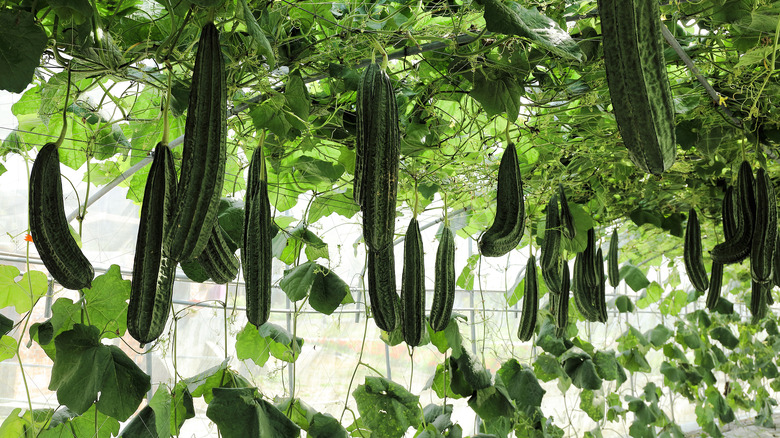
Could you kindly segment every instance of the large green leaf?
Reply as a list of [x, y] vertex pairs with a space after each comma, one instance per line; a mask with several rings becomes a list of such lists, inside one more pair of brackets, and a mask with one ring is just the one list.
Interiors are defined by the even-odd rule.
[[10, 336], [2, 335], [0, 338], [0, 362], [12, 358], [16, 355], [17, 343], [16, 339]]
[[509, 120], [515, 120], [518, 116], [521, 103], [520, 99], [523, 94], [522, 86], [511, 75], [498, 71], [481, 69], [475, 75], [473, 88], [470, 92], [470, 96], [479, 102], [485, 110], [488, 115], [494, 115], [505, 114]]
[[119, 435], [120, 424], [115, 417], [102, 413], [99, 409], [95, 412], [96, 408], [93, 404], [87, 411], [82, 414], [69, 419], [53, 428], [42, 431], [38, 437], [43, 438], [83, 437], [100, 438], [109, 438]]
[[569, 350], [559, 358], [567, 375], [571, 378], [573, 384], [577, 387], [583, 389], [596, 390], [601, 389], [602, 384], [602, 380], [598, 375], [594, 364], [590, 356], [583, 351], [575, 347]]
[[364, 384], [358, 386], [352, 393], [364, 424], [371, 430], [374, 437], [393, 438], [399, 438], [403, 436], [408, 428], [419, 423], [422, 413], [418, 405], [419, 397], [411, 393], [400, 385], [384, 378], [367, 376]]
[[236, 343], [235, 345], [237, 358], [241, 360], [251, 359], [257, 366], [263, 366], [270, 357], [270, 347], [265, 337], [261, 336], [256, 326], [248, 322], [245, 327], [236, 335]]
[[5, 316], [1, 314], [0, 315], [0, 336], [2, 336], [10, 332], [14, 325], [14, 321]]
[[271, 70], [275, 68], [275, 58], [273, 50], [268, 40], [258, 24], [251, 10], [248, 5], [246, 0], [238, 0], [238, 4], [236, 8], [236, 18], [243, 21], [249, 33], [255, 42], [257, 51], [264, 56]]
[[213, 400], [209, 403], [206, 414], [218, 427], [221, 434], [227, 438], [257, 438], [270, 437], [287, 438], [298, 437], [301, 429], [291, 421], [273, 405], [260, 397], [255, 388], [213, 388]]
[[118, 265], [111, 265], [107, 271], [93, 280], [91, 288], [82, 290], [86, 301], [85, 307], [91, 324], [101, 329], [101, 337], [109, 338], [120, 337], [126, 332], [127, 302], [130, 298], [130, 291], [131, 281], [123, 279]]
[[507, 393], [516, 404], [518, 408], [523, 409], [541, 407], [542, 399], [546, 391], [539, 385], [538, 380], [531, 368], [526, 365], [522, 365], [514, 358], [503, 363], [497, 374], [502, 381]]
[[18, 9], [14, 10], [5, 8], [0, 13], [0, 71], [4, 72], [0, 77], [0, 88], [14, 93], [21, 93], [31, 83], [35, 69], [39, 66], [43, 52], [47, 44], [47, 34], [36, 21], [34, 16], [29, 12]]
[[324, 314], [329, 315], [333, 313], [337, 307], [349, 297], [348, 301], [352, 301], [349, 286], [337, 275], [332, 271], [322, 266], [317, 265], [314, 281], [311, 287], [309, 298], [309, 304], [316, 310]]
[[23, 314], [29, 311], [34, 303], [40, 298], [45, 295], [48, 289], [48, 281], [46, 276], [43, 272], [37, 271], [26, 272], [18, 281], [16, 279], [20, 273], [19, 269], [13, 266], [5, 265], [0, 265], [0, 308], [13, 306], [18, 314]]
[[265, 338], [269, 346], [271, 354], [278, 359], [287, 362], [294, 362], [300, 353], [304, 340], [296, 336], [293, 342], [293, 335], [279, 325], [267, 322], [258, 328], [260, 336]]
[[526, 9], [515, 1], [489, 0], [479, 0], [485, 7], [484, 16], [488, 31], [525, 37], [556, 54], [564, 58], [582, 61], [584, 56], [579, 47], [566, 30], [559, 27], [557, 23], [535, 9]]
[[150, 387], [150, 378], [121, 350], [115, 346], [107, 346], [100, 343], [100, 332], [96, 327], [77, 324], [72, 329], [59, 335], [55, 340], [57, 355], [53, 368], [49, 389], [57, 392], [57, 400], [77, 414], [83, 414], [97, 399], [97, 407], [101, 412], [123, 421], [133, 414]]

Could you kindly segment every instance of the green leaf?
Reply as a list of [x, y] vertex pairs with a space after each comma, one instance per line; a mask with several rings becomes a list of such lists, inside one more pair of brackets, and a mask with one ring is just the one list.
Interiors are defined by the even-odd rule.
[[314, 185], [325, 184], [329, 186], [338, 180], [345, 173], [345, 168], [341, 165], [304, 155], [299, 157], [293, 164], [301, 179], [306, 182]]
[[476, 73], [474, 77], [474, 85], [469, 94], [473, 98], [479, 102], [489, 116], [505, 114], [509, 120], [513, 120], [518, 117], [521, 97], [524, 93], [524, 90], [514, 77], [497, 70], [489, 70], [486, 74], [484, 68]]
[[93, 404], [88, 410], [81, 415], [73, 417], [51, 429], [42, 431], [38, 438], [88, 437], [93, 438], [110, 438], [119, 434], [120, 424], [116, 419], [99, 411], [95, 412], [96, 408]]
[[277, 400], [275, 404], [275, 407], [285, 414], [286, 417], [303, 430], [308, 430], [310, 425], [310, 421], [317, 412], [316, 410], [298, 398], [292, 399], [286, 397], [281, 399], [281, 401]]
[[634, 305], [630, 298], [624, 295], [620, 295], [615, 300], [615, 306], [620, 313], [629, 313], [634, 311]]
[[10, 332], [14, 325], [14, 321], [5, 316], [1, 314], [0, 315], [0, 336], [4, 335]]
[[561, 29], [557, 23], [535, 9], [526, 9], [518, 3], [513, 1], [489, 0], [480, 0], [485, 8], [484, 16], [488, 31], [525, 37], [533, 41], [557, 55], [567, 59], [583, 61], [584, 56], [579, 47], [565, 29]]
[[674, 334], [673, 331], [662, 324], [658, 324], [656, 327], [648, 331], [645, 335], [649, 341], [654, 347], [658, 348], [662, 347], [665, 342]]
[[[629, 287], [636, 292], [637, 292], [649, 286], [650, 282], [642, 271], [638, 268], [630, 264], [624, 264], [620, 269], [620, 277], [624, 279]], [[639, 308], [643, 308], [640, 304]]]
[[419, 407], [419, 397], [409, 392], [399, 384], [383, 378], [367, 376], [364, 384], [358, 386], [352, 393], [364, 423], [372, 432], [372, 436], [387, 438], [401, 438], [408, 428], [419, 423], [422, 413]]
[[317, 412], [312, 418], [309, 424], [308, 436], [312, 438], [348, 438], [348, 433], [344, 427], [339, 422], [339, 421], [329, 414]]
[[156, 426], [156, 415], [151, 406], [147, 405], [124, 426], [121, 433], [122, 438], [159, 438], [158, 432]]
[[532, 368], [526, 365], [522, 365], [515, 359], [513, 358], [503, 363], [501, 367], [497, 373], [497, 377], [502, 381], [507, 393], [520, 409], [526, 410], [530, 408], [541, 407], [542, 399], [546, 391], [540, 386]]
[[345, 299], [350, 292], [349, 287], [340, 277], [333, 272], [322, 266], [317, 265], [314, 281], [311, 287], [309, 298], [309, 302], [312, 307], [319, 312], [328, 315], [332, 314], [335, 310]]
[[266, 339], [259, 334], [259, 330], [252, 323], [247, 323], [245, 327], [236, 335], [236, 352], [238, 360], [245, 360], [250, 359], [257, 365], [261, 367], [266, 363], [270, 356], [270, 347]]
[[579, 407], [593, 420], [597, 422], [601, 421], [605, 415], [605, 411], [604, 407], [606, 400], [601, 391], [583, 390], [580, 395], [580, 403]]
[[468, 257], [466, 265], [461, 272], [458, 277], [456, 281], [456, 285], [462, 289], [467, 290], [474, 290], [475, 271], [480, 255], [479, 253], [472, 255]]
[[43, 272], [37, 271], [32, 271], [25, 273], [18, 281], [14, 280], [19, 276], [20, 272], [15, 266], [0, 265], [0, 308], [14, 306], [17, 313], [23, 314], [31, 310], [34, 303], [48, 292], [48, 281], [46, 276]]
[[206, 416], [216, 424], [220, 432], [225, 438], [270, 437], [286, 438], [298, 437], [301, 429], [291, 421], [277, 408], [260, 397], [255, 388], [213, 388], [213, 400], [208, 405]]
[[468, 404], [480, 418], [489, 423], [502, 417], [508, 419], [512, 418], [516, 409], [513, 405], [511, 400], [505, 389], [499, 385], [495, 385], [480, 389], [468, 400]]
[[85, 307], [90, 319], [91, 324], [101, 329], [101, 337], [108, 338], [122, 337], [126, 333], [127, 302], [130, 298], [131, 281], [122, 279], [119, 265], [111, 265], [107, 271], [93, 280], [91, 288], [82, 290], [86, 303]]
[[152, 409], [154, 413], [154, 425], [157, 436], [162, 437], [167, 437], [171, 436], [170, 418], [172, 417], [171, 412], [171, 395], [167, 385], [161, 384], [156, 391], [149, 402], [149, 405]]
[[4, 72], [0, 77], [0, 89], [15, 93], [21, 93], [32, 81], [34, 72], [41, 62], [41, 57], [46, 47], [48, 38], [46, 33], [40, 25], [36, 23], [35, 18], [31, 13], [18, 9], [3, 9], [0, 13], [0, 71]]
[[294, 362], [300, 353], [304, 340], [299, 337], [295, 337], [295, 342], [293, 342], [293, 337], [287, 330], [273, 323], [267, 322], [258, 328], [260, 336], [265, 338], [269, 345], [271, 355], [280, 360], [287, 362]]
[[318, 265], [311, 260], [291, 269], [285, 271], [284, 275], [280, 282], [280, 287], [287, 295], [291, 301], [298, 301], [306, 297], [314, 282], [315, 278], [315, 272]]
[[573, 384], [577, 387], [583, 389], [597, 390], [601, 388], [602, 384], [602, 380], [598, 375], [594, 364], [590, 356], [580, 349], [574, 347], [565, 353], [559, 358], [567, 375], [571, 378]]
[[10, 336], [4, 335], [0, 339], [0, 362], [12, 358], [16, 355], [17, 343], [16, 339]]
[[96, 406], [102, 412], [124, 422], [136, 410], [146, 392], [151, 386], [149, 377], [116, 346], [105, 346], [100, 343], [100, 332], [96, 327], [75, 324], [73, 329], [62, 333], [55, 340], [56, 354], [49, 389], [57, 392], [57, 400], [77, 414], [83, 414], [101, 394]]
[[659, 302], [661, 298], [663, 292], [663, 288], [656, 282], [652, 282], [645, 290], [637, 301], [636, 303], [638, 308], [643, 309], [648, 307]]
[[555, 335], [555, 327], [550, 319], [545, 319], [542, 324], [536, 342], [537, 345], [545, 351], [555, 356], [558, 356], [562, 354], [568, 349], [564, 341], [559, 337]]
[[359, 206], [354, 202], [350, 192], [349, 197], [347, 193], [330, 193], [317, 196], [312, 203], [309, 209], [308, 218], [308, 223], [312, 224], [321, 218], [335, 213], [346, 218], [352, 218], [359, 210]]
[[463, 396], [452, 391], [451, 383], [453, 376], [449, 363], [446, 364], [446, 370], [444, 364], [438, 364], [434, 374], [427, 384], [425, 390], [429, 387], [436, 393], [439, 398], [444, 398], [446, 393], [446, 397], [456, 399], [464, 398]]
[[250, 35], [255, 42], [257, 51], [265, 57], [269, 67], [269, 71], [275, 69], [275, 58], [273, 50], [268, 40], [256, 21], [251, 9], [249, 7], [246, 0], [238, 0], [238, 4], [236, 8], [236, 19], [243, 21]]
[[491, 376], [490, 372], [482, 367], [481, 363], [466, 351], [462, 350], [460, 354], [456, 357], [454, 353], [450, 357], [450, 364], [453, 374], [453, 378], [459, 374], [463, 379], [468, 388], [460, 391], [453, 386], [454, 391], [463, 395], [470, 395], [475, 390], [486, 388], [491, 385]]
[[608, 350], [610, 351], [598, 351], [594, 354], [593, 359], [597, 373], [602, 379], [610, 381], [615, 381], [618, 387], [628, 379], [622, 367], [618, 362], [614, 351]]
[[685, 381], [686, 375], [684, 371], [666, 361], [661, 364], [659, 371], [667, 379], [671, 382], [680, 382]]
[[639, 372], [650, 373], [652, 370], [644, 355], [636, 348], [631, 349], [626, 351], [622, 351], [619, 359], [622, 365], [631, 372]]
[[234, 252], [242, 245], [243, 237], [244, 204], [243, 200], [231, 198], [221, 198], [219, 205], [217, 216], [220, 225], [229, 238], [227, 239], [230, 249]]
[[726, 348], [732, 350], [736, 348], [739, 344], [739, 339], [726, 327], [720, 326], [713, 328], [710, 332], [710, 337], [716, 340], [722, 344]]
[[288, 79], [285, 85], [285, 97], [287, 106], [293, 115], [288, 114], [287, 119], [292, 126], [300, 130], [306, 129], [309, 115], [310, 105], [309, 95], [305, 85], [300, 75], [296, 73], [288, 75]]

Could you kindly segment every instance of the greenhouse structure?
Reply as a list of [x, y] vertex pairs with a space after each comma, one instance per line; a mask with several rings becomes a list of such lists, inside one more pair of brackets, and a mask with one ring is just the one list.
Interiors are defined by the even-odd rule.
[[778, 228], [780, 169], [780, 0], [398, 0], [327, 2], [308, 0], [6, 0], [0, 11], [0, 438], [100, 437], [350, 438], [779, 437], [780, 363], [780, 234]]

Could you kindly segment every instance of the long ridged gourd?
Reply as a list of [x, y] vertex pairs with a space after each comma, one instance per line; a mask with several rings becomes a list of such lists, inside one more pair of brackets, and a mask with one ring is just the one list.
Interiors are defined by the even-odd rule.
[[556, 336], [561, 337], [565, 334], [568, 323], [568, 312], [570, 293], [570, 273], [568, 263], [563, 262], [562, 266], [561, 281], [561, 293], [556, 299]]
[[608, 277], [610, 285], [614, 288], [618, 286], [620, 279], [618, 257], [618, 250], [619, 238], [617, 229], [613, 229], [608, 250]]
[[603, 253], [600, 247], [599, 247], [596, 253], [596, 257], [599, 262], [597, 266], [597, 274], [599, 277], [599, 285], [596, 293], [594, 297], [593, 305], [598, 311], [599, 317], [598, 322], [606, 323], [608, 318], [606, 303], [606, 283], [607, 281], [603, 264]]
[[211, 236], [205, 248], [196, 259], [201, 265], [211, 280], [218, 284], [224, 284], [235, 279], [238, 273], [240, 264], [239, 260], [231, 249], [226, 239], [226, 234], [217, 220], [212, 228]]
[[405, 236], [404, 245], [404, 257], [401, 290], [401, 303], [402, 335], [408, 346], [415, 347], [420, 344], [425, 328], [425, 282], [423, 244], [417, 219], [412, 217]]
[[169, 235], [164, 248], [167, 255], [178, 262], [199, 256], [211, 236], [211, 229], [216, 219], [225, 175], [227, 119], [227, 90], [224, 63], [219, 43], [219, 33], [215, 25], [210, 22], [203, 26], [197, 49], [186, 117], [180, 180], [177, 191], [177, 204]]
[[438, 331], [444, 330], [447, 326], [451, 318], [455, 295], [455, 289], [456, 281], [454, 260], [455, 254], [454, 234], [450, 228], [445, 226], [442, 230], [436, 255], [434, 285], [434, 293], [429, 321], [433, 330]]
[[383, 249], [376, 251], [368, 248], [367, 272], [368, 276], [368, 290], [372, 316], [378, 328], [388, 332], [394, 331], [401, 319], [400, 300], [396, 290], [394, 251], [394, 245], [388, 245]]
[[563, 185], [559, 183], [560, 212], [561, 216], [561, 221], [563, 226], [562, 231], [563, 237], [571, 240], [576, 237], [576, 229], [573, 215], [569, 206], [567, 197]]
[[725, 241], [716, 245], [711, 252], [712, 260], [724, 264], [738, 263], [748, 257], [751, 251], [754, 221], [756, 212], [754, 186], [755, 186], [752, 169], [748, 161], [743, 161], [738, 171], [736, 191], [734, 195], [735, 206], [734, 215], [736, 223], [735, 231], [730, 239], [727, 235]]
[[143, 197], [134, 258], [131, 292], [127, 313], [127, 328], [131, 336], [143, 344], [153, 342], [162, 334], [170, 312], [176, 268], [176, 262], [165, 256], [162, 250], [163, 242], [173, 215], [173, 209], [175, 204], [177, 180], [173, 156], [169, 146], [159, 142], [154, 150], [153, 161], [148, 174]]
[[562, 289], [561, 280], [562, 265], [563, 263], [561, 255], [561, 227], [557, 196], [554, 193], [548, 202], [546, 216], [544, 238], [541, 249], [541, 261], [540, 265], [543, 277], [548, 290], [554, 294], [560, 294]]
[[353, 184], [353, 193], [363, 212], [363, 233], [365, 242], [369, 248], [378, 251], [391, 244], [394, 237], [398, 175], [400, 155], [400, 137], [398, 121], [398, 111], [393, 88], [389, 77], [378, 64], [371, 63], [366, 69], [359, 80], [357, 96], [357, 117], [358, 131], [356, 151], [355, 178]]
[[535, 261], [535, 256], [531, 255], [527, 261], [524, 280], [524, 288], [523, 307], [517, 335], [520, 340], [524, 342], [530, 340], [534, 332], [537, 320], [538, 306], [538, 286], [537, 271]]
[[598, 10], [600, 15], [607, 81], [616, 121], [624, 143], [633, 161], [645, 172], [659, 175], [672, 166], [676, 157], [675, 122], [671, 91], [664, 60], [659, 3], [654, 0], [598, 0]]
[[598, 291], [598, 288], [588, 286], [583, 278], [583, 267], [585, 263], [585, 258], [583, 252], [579, 252], [575, 258], [571, 284], [572, 293], [576, 307], [586, 320], [596, 322], [599, 317], [598, 310], [594, 305], [595, 299], [595, 295]]
[[713, 261], [711, 266], [710, 279], [706, 300], [706, 305], [709, 311], [713, 311], [717, 306], [720, 297], [723, 275], [723, 264]]
[[271, 242], [271, 229], [272, 219], [268, 195], [264, 155], [262, 146], [255, 150], [250, 161], [245, 199], [244, 221], [243, 228], [243, 245], [240, 253], [243, 276], [245, 283], [247, 306], [247, 315], [249, 322], [259, 327], [269, 319], [271, 302], [272, 249]]
[[700, 226], [697, 213], [693, 207], [689, 211], [689, 215], [684, 237], [684, 249], [683, 258], [686, 272], [692, 284], [697, 291], [704, 292], [708, 290], [709, 282], [702, 254], [702, 246]]
[[514, 143], [509, 143], [500, 162], [498, 176], [496, 215], [492, 225], [481, 237], [478, 244], [480, 252], [484, 257], [498, 257], [506, 254], [517, 246], [522, 238], [524, 231], [525, 212], [522, 181], [516, 149]]
[[40, 257], [52, 277], [65, 288], [76, 290], [90, 287], [94, 274], [94, 268], [81, 250], [71, 234], [64, 209], [63, 193], [62, 188], [58, 147], [56, 143], [46, 143], [35, 158], [30, 175], [29, 188], [28, 213], [31, 237]]
[[759, 168], [756, 174], [756, 211], [750, 256], [751, 275], [753, 280], [760, 283], [767, 283], [772, 280], [773, 258], [777, 235], [777, 208], [774, 187], [767, 173], [763, 168]]

